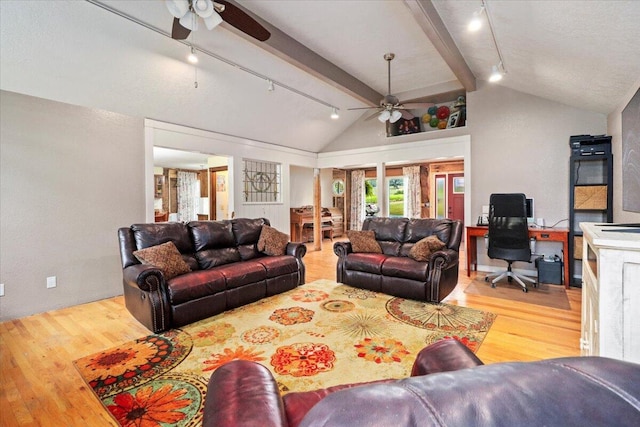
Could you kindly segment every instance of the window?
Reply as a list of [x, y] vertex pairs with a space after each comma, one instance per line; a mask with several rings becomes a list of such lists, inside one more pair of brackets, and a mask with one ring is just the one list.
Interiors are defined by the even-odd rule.
[[445, 213], [446, 205], [446, 176], [437, 176], [435, 180], [436, 190], [436, 219], [442, 219], [446, 218], [446, 211]]
[[244, 159], [243, 162], [243, 168], [244, 176], [243, 180], [244, 188], [244, 203], [281, 203], [281, 165], [277, 163], [249, 160]]
[[391, 177], [387, 178], [387, 190], [388, 198], [387, 203], [389, 217], [402, 217], [406, 216], [407, 209], [405, 196], [406, 178], [407, 177], [402, 176], [398, 177]]

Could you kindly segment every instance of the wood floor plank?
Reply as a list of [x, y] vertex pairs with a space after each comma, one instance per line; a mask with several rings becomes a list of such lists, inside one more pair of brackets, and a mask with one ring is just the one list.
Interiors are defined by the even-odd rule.
[[[146, 335], [151, 333], [135, 320], [125, 308], [123, 296], [103, 300], [0, 323], [0, 425], [8, 427], [19, 426], [117, 426], [73, 366], [73, 360]], [[467, 277], [463, 267], [460, 272], [458, 287], [444, 302], [493, 312], [498, 316], [477, 354], [486, 364], [507, 361], [527, 361], [579, 355], [578, 343], [580, 331], [581, 295], [579, 288], [566, 290], [571, 310], [562, 310], [524, 303], [516, 303], [502, 299], [465, 294], [464, 290], [476, 276]], [[337, 256], [333, 252], [333, 243], [324, 239], [321, 251], [314, 251], [310, 244], [305, 260], [307, 282], [322, 279], [335, 280]], [[464, 252], [461, 252], [460, 266], [464, 267]]]

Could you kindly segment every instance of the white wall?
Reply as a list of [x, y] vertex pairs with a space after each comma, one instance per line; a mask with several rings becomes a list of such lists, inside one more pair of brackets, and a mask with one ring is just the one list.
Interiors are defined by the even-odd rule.
[[290, 196], [290, 207], [297, 207], [309, 205], [313, 205], [314, 172], [314, 168], [306, 168], [292, 165], [290, 168], [290, 186], [289, 190]]
[[[293, 165], [314, 169], [318, 155], [313, 153], [212, 132], [146, 119], [145, 124], [145, 157], [146, 215], [149, 222], [153, 222], [153, 146], [191, 151], [229, 157], [229, 176], [234, 178], [229, 180], [229, 210], [235, 213], [235, 217], [244, 217], [251, 218], [264, 217], [269, 219], [272, 226], [285, 233], [290, 232], [290, 210], [291, 203], [289, 189], [293, 182], [289, 169]], [[282, 199], [281, 203], [249, 204], [243, 202], [243, 182], [242, 163], [243, 159], [262, 160], [281, 164], [282, 180]]]
[[[0, 96], [0, 246], [0, 282], [5, 285], [5, 296], [0, 297], [0, 321], [39, 312], [105, 298], [122, 293], [122, 276], [118, 245], [117, 228], [145, 220], [144, 201], [144, 163], [143, 120], [100, 110], [83, 108], [9, 92], [1, 91]], [[57, 288], [46, 289], [47, 276], [57, 276]]]
[[614, 186], [613, 203], [614, 207], [613, 216], [613, 221], [621, 223], [635, 223], [640, 222], [640, 213], [627, 211], [623, 211], [622, 196], [623, 185], [622, 180], [622, 112], [640, 86], [640, 78], [629, 92], [622, 103], [613, 112], [608, 115], [607, 122], [607, 133], [612, 136], [612, 148], [614, 164], [614, 172], [613, 176]]
[[[466, 188], [470, 196], [469, 203], [470, 217], [473, 221], [481, 212], [482, 205], [487, 205], [491, 192], [522, 192], [535, 199], [535, 216], [544, 219], [547, 226], [559, 222], [558, 227], [568, 227], [569, 197], [569, 136], [579, 134], [603, 134], [607, 132], [606, 115], [579, 109], [485, 82], [479, 81], [477, 91], [467, 94], [467, 127], [388, 138], [384, 137], [384, 128], [376, 121], [362, 121], [357, 122], [319, 154], [319, 164], [323, 167], [331, 166], [334, 162], [324, 160], [332, 157], [338, 165], [346, 161], [343, 153], [369, 146], [366, 150], [372, 154], [414, 143], [425, 144], [421, 157], [425, 159], [434, 158], [432, 151], [444, 141], [457, 141], [460, 135], [469, 134], [471, 139], [470, 162], [465, 159]], [[559, 247], [552, 243], [538, 245], [536, 252], [550, 254], [559, 253]], [[500, 265], [487, 258], [479, 247], [479, 263], [487, 265]], [[363, 163], [371, 161], [370, 157], [361, 157]], [[326, 152], [339, 147], [342, 151]], [[434, 148], [429, 147], [428, 141], [432, 141]]]

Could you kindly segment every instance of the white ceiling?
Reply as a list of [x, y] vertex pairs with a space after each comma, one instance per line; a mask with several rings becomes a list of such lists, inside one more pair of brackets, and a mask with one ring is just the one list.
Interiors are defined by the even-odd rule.
[[[315, 152], [319, 152], [365, 113], [346, 109], [367, 106], [362, 100], [310, 74], [237, 35], [225, 24], [209, 32], [203, 27], [188, 40], [203, 49], [340, 109], [340, 120], [329, 120], [330, 108], [279, 86], [270, 93], [264, 80], [227, 63], [201, 54], [197, 68], [186, 62], [187, 46], [85, 1], [28, 1], [0, 0], [0, 85], [1, 89], [129, 115], [155, 119]], [[499, 85], [606, 115], [614, 109], [640, 76], [640, 1], [487, 1], [507, 74]], [[397, 54], [392, 66], [392, 91], [403, 99], [427, 96], [462, 86], [402, 0], [317, 0], [248, 0], [240, 4], [382, 95], [387, 92], [385, 52]], [[475, 78], [487, 80], [491, 67], [499, 60], [487, 27], [472, 35], [465, 28], [473, 12], [480, 8], [481, 1], [453, 1], [433, 0], [433, 4]], [[163, 1], [103, 0], [104, 4], [169, 34], [172, 20]], [[406, 0], [415, 4], [429, 0]]]

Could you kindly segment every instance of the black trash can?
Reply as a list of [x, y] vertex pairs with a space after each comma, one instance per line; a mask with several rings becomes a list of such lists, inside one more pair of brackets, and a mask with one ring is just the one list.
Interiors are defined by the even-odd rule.
[[538, 273], [538, 283], [557, 284], [562, 285], [562, 262], [558, 256], [553, 257], [555, 258], [549, 258], [545, 259], [542, 257], [537, 258], [535, 262]]

